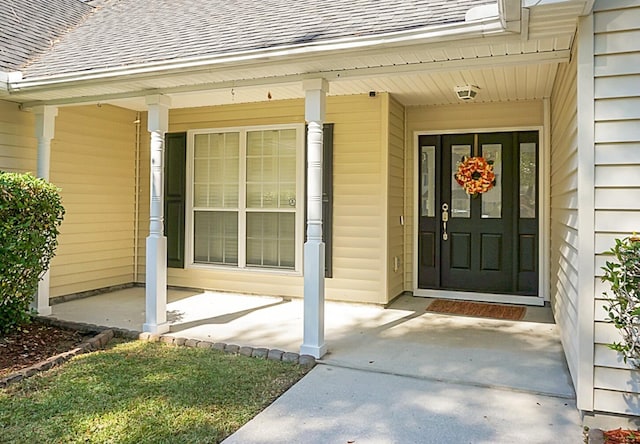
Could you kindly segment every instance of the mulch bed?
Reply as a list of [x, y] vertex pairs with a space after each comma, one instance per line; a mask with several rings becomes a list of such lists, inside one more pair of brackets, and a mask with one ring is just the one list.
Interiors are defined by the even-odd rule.
[[94, 335], [77, 331], [44, 324], [36, 320], [32, 323], [25, 325], [19, 330], [0, 336], [0, 378], [33, 365], [46, 359], [74, 348]]
[[604, 440], [605, 444], [640, 444], [640, 432], [620, 429], [604, 431]]

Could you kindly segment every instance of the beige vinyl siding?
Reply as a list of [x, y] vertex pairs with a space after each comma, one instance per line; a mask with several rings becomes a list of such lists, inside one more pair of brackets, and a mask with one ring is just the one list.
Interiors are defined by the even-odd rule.
[[576, 99], [577, 89], [577, 67], [575, 50], [571, 62], [563, 65], [559, 68], [551, 99], [551, 155], [550, 178], [550, 228], [551, 232], [550, 253], [550, 298], [574, 387], [578, 387], [578, 294], [578, 211], [577, 207], [578, 195], [578, 142], [577, 103]]
[[37, 140], [35, 136], [35, 121], [33, 113], [21, 111], [18, 104], [12, 102], [0, 101], [0, 170], [12, 172], [30, 172], [35, 174], [36, 170], [36, 162]]
[[[387, 266], [386, 253], [386, 179], [383, 162], [386, 157], [387, 137], [380, 139], [384, 121], [383, 106], [388, 97], [382, 94], [375, 98], [363, 95], [328, 97], [326, 122], [334, 124], [334, 148], [333, 278], [325, 280], [327, 299], [385, 304], [388, 300], [385, 284]], [[274, 100], [267, 102], [170, 110], [169, 132], [177, 132], [199, 129], [304, 123], [304, 100]], [[168, 269], [168, 285], [226, 291], [299, 297], [303, 297], [303, 279], [301, 273], [260, 272], [215, 268]], [[144, 282], [145, 250], [144, 240], [148, 233], [149, 195], [149, 137], [145, 130], [142, 143], [141, 162], [138, 282]]]
[[416, 143], [415, 136], [416, 132], [444, 132], [473, 130], [484, 131], [490, 131], [496, 129], [541, 127], [544, 122], [544, 109], [542, 101], [525, 101], [521, 102], [489, 103], [463, 103], [455, 105], [407, 107], [405, 112], [407, 116], [405, 151], [405, 257], [404, 261], [405, 271], [405, 290], [413, 290], [413, 283], [415, 270], [414, 253], [416, 242], [414, 231], [414, 214], [416, 206], [416, 197], [414, 193], [415, 179], [414, 175]]
[[135, 142], [135, 112], [116, 107], [104, 106], [61, 107], [55, 121], [55, 135], [52, 143], [50, 181], [61, 189], [62, 199], [66, 212], [62, 227], [56, 256], [52, 262], [51, 271], [51, 297], [63, 295], [116, 285], [131, 283], [133, 279], [135, 172], [134, 164]]
[[391, 300], [404, 291], [405, 270], [404, 263], [404, 226], [400, 223], [404, 215], [404, 155], [405, 133], [404, 122], [405, 112], [403, 105], [393, 98], [389, 96], [388, 167], [388, 175], [389, 179], [388, 188], [388, 256], [387, 272], [388, 278], [388, 292], [387, 299]]
[[[59, 187], [66, 212], [55, 256], [51, 264], [51, 297], [133, 282], [134, 161], [133, 156], [135, 143], [134, 112], [110, 106], [61, 107], [55, 120], [55, 135], [51, 145], [51, 160], [50, 181]], [[30, 172], [35, 174], [37, 159], [37, 139], [35, 135], [35, 121], [33, 113], [21, 111], [16, 103], [0, 101], [0, 169], [5, 171]]]
[[[640, 6], [638, 2], [602, 0], [596, 2], [594, 16], [594, 36], [595, 58], [594, 62], [595, 92], [595, 267], [596, 275], [601, 275], [601, 268], [607, 259], [602, 253], [614, 246], [614, 240], [640, 230], [640, 149]], [[613, 325], [606, 322], [605, 302], [602, 294], [609, 288], [596, 277], [595, 290], [595, 339], [594, 410], [604, 412], [640, 415], [640, 386], [638, 382], [639, 373], [623, 362], [616, 352], [609, 349], [606, 344], [620, 340], [620, 335]]]

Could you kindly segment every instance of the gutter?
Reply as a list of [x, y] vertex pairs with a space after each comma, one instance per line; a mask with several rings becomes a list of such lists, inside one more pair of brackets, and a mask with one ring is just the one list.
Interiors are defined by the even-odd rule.
[[[270, 49], [242, 51], [219, 55], [131, 65], [125, 68], [116, 67], [92, 70], [90, 73], [76, 72], [22, 79], [22, 73], [16, 73], [8, 84], [9, 93], [58, 85], [70, 86], [80, 82], [109, 80], [140, 75], [178, 72], [184, 74], [189, 72], [249, 63], [259, 61], [272, 61], [303, 56], [313, 56], [323, 53], [339, 51], [355, 51], [370, 48], [392, 48], [400, 45], [433, 43], [460, 39], [479, 38], [501, 34], [508, 31], [505, 27], [502, 12], [493, 5], [493, 8], [486, 8], [478, 14], [470, 13], [477, 8], [472, 8], [466, 16], [476, 19], [455, 24], [432, 26], [365, 37], [353, 37], [337, 39], [330, 42], [310, 43], [302, 45], [292, 45]], [[498, 5], [502, 2], [515, 0], [499, 0]]]

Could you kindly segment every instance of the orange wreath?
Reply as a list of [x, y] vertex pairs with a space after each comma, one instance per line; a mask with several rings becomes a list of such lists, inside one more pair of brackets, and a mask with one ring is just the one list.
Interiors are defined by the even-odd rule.
[[488, 161], [482, 157], [470, 157], [464, 156], [458, 164], [458, 171], [453, 175], [458, 184], [463, 187], [467, 194], [474, 196], [484, 193], [488, 191], [496, 185], [496, 177], [493, 168], [493, 161]]

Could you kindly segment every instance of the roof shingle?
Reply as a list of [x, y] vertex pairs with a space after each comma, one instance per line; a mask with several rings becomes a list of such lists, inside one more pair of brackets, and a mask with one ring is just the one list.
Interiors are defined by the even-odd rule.
[[495, 0], [297, 0], [163, 0], [111, 0], [106, 2], [75, 29], [68, 33], [48, 51], [23, 70], [24, 78], [148, 63], [218, 55], [240, 51], [248, 51], [359, 36], [368, 36], [434, 25], [462, 22], [467, 10], [474, 6], [495, 3]]
[[59, 37], [82, 21], [94, 8], [78, 0], [31, 0], [27, 1], [15, 0], [0, 0], [0, 70], [8, 72], [21, 69], [28, 61], [43, 53], [52, 46]]

